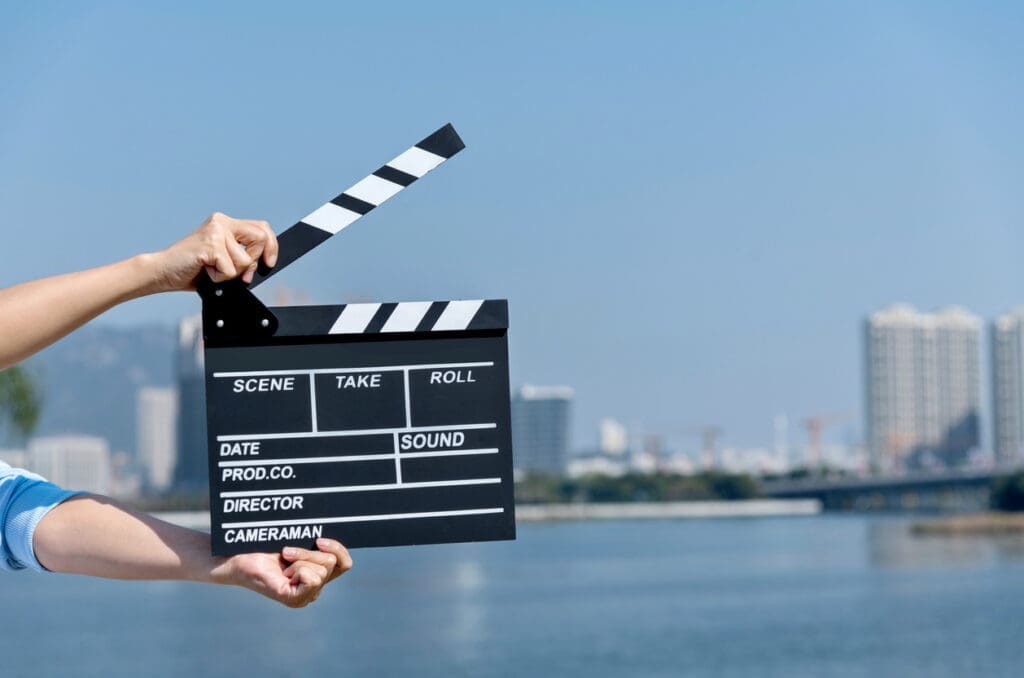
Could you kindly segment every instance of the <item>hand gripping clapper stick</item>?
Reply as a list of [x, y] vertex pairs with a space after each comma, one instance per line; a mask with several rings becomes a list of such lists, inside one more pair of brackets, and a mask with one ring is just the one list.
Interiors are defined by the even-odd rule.
[[458, 153], [465, 146], [451, 125], [444, 126], [279, 235], [280, 254], [275, 269], [259, 271], [249, 286], [237, 279], [216, 284], [204, 275], [199, 285], [203, 314], [213, 553], [223, 555], [253, 551], [274, 551], [285, 545], [311, 546], [317, 536], [334, 537], [350, 547], [515, 539], [510, 428], [506, 300], [478, 300], [357, 304], [266, 308], [250, 290]]

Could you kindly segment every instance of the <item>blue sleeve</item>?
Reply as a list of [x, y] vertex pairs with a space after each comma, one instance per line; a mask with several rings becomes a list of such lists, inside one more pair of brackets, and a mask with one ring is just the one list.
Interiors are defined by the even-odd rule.
[[43, 479], [38, 475], [0, 463], [0, 570], [16, 570], [29, 568], [41, 572], [46, 571], [36, 558], [33, 547], [33, 536], [38, 523], [51, 509], [70, 497], [81, 493], [63, 489]]

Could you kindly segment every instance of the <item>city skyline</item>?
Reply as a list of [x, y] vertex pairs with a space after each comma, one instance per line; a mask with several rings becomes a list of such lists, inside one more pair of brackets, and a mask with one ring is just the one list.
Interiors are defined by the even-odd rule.
[[[588, 422], [583, 426], [585, 433], [581, 436], [572, 431], [572, 454], [585, 453], [603, 447], [603, 435], [626, 439], [628, 448], [641, 449], [645, 437], [656, 436], [669, 445], [666, 449], [686, 452], [695, 458], [705, 451], [706, 441], [699, 440], [712, 426], [680, 426], [658, 429], [628, 421], [620, 412], [610, 412], [596, 422]], [[727, 431], [714, 427], [719, 449], [747, 449], [779, 447], [778, 423], [780, 419], [786, 422], [782, 436], [793, 457], [808, 456], [807, 446], [812, 444], [808, 427], [812, 419], [822, 419], [820, 415], [782, 412], [773, 416], [773, 435], [771, 440], [765, 437], [747, 444], [730, 440]], [[189, 379], [197, 383], [201, 373], [201, 351], [198, 316], [190, 316], [182, 319], [174, 333], [179, 348], [168, 352], [167, 363], [176, 365], [173, 371], [178, 375], [166, 384], [162, 381], [150, 382], [150, 386], [162, 388], [176, 380], [180, 383]], [[851, 433], [859, 427], [852, 423], [861, 412], [860, 408], [844, 412], [825, 414], [824, 443], [834, 444], [838, 441], [853, 449], [861, 442], [861, 437]], [[100, 349], [96, 342], [110, 333], [100, 328], [83, 346], [76, 348], [72, 342], [56, 356], [60, 370], [77, 369], [77, 363], [69, 361], [68, 356], [76, 356], [76, 361]], [[882, 313], [907, 313], [928, 318], [936, 314], [964, 315], [972, 323], [981, 322], [966, 310], [945, 308], [935, 312], [920, 312], [903, 304], [891, 304], [871, 315]], [[981, 398], [975, 404], [983, 421], [981, 426], [986, 449], [995, 449], [995, 416], [991, 403], [983, 406], [978, 403], [991, 398]], [[993, 379], [999, 375], [989, 367], [972, 376], [986, 394], [993, 389]], [[129, 327], [109, 335], [117, 345], [132, 341]], [[136, 328], [155, 343], [164, 344], [149, 325]], [[1019, 311], [1001, 316], [986, 327], [985, 332], [994, 333], [997, 326]], [[125, 376], [139, 373], [142, 365], [124, 366], [130, 370]], [[980, 338], [969, 351], [979, 354]], [[979, 358], [982, 363], [990, 362], [987, 350]], [[55, 433], [77, 429], [53, 429], [52, 424], [47, 430]], [[96, 365], [91, 365], [90, 377], [97, 378]], [[61, 400], [66, 402], [72, 393], [62, 393]], [[197, 405], [189, 408], [195, 412], [203, 409]], [[48, 374], [44, 365], [39, 374]], [[523, 388], [513, 383], [517, 392]], [[193, 432], [194, 441], [200, 438]], [[869, 444], [866, 435], [862, 442]], [[605, 430], [609, 424], [613, 430]]]
[[[592, 429], [593, 439], [573, 439], [571, 428], [577, 393], [570, 385], [524, 385], [513, 389], [511, 401], [517, 470], [567, 473], [571, 476], [592, 473], [618, 475], [626, 471], [692, 473], [705, 469], [756, 474], [777, 474], [817, 464], [860, 474], [872, 468], [887, 472], [902, 472], [923, 464], [906, 464], [913, 454], [932, 453], [941, 464], [1019, 464], [1022, 435], [1024, 376], [1024, 310], [1017, 308], [986, 323], [967, 309], [947, 306], [927, 313], [905, 304], [890, 304], [866, 316], [862, 333], [866, 430], [879, 429], [878, 436], [822, 444], [821, 427], [848, 419], [848, 412], [803, 419], [804, 432], [790, 435], [790, 416], [776, 415], [772, 444], [746, 445], [722, 444], [718, 427], [693, 428], [682, 432], [691, 442], [680, 444], [678, 431], [638, 429], [621, 421], [617, 413], [600, 419]], [[136, 394], [136, 448], [112, 453], [105, 439], [88, 432], [47, 433], [30, 438], [26, 451], [6, 450], [8, 461], [61, 469], [72, 460], [52, 455], [103, 445], [99, 487], [117, 487], [127, 492], [195, 491], [205, 488], [205, 437], [198, 425], [205, 421], [202, 391], [202, 346], [199, 316], [188, 316], [178, 323], [176, 344], [166, 357], [174, 363], [174, 388], [142, 384]], [[982, 382], [992, 391], [992, 408], [982, 416]], [[992, 443], [982, 450], [992, 456], [969, 457], [979, 446], [981, 429]], [[949, 442], [953, 431], [968, 432], [970, 440]], [[983, 355], [989, 355], [990, 371], [982, 370]], [[901, 438], [896, 449], [891, 446], [893, 433]], [[818, 427], [818, 438], [812, 438], [811, 423]], [[884, 402], [893, 401], [889, 415], [884, 410]], [[82, 355], [84, 350], [71, 348], [71, 355]], [[118, 342], [132, 341], [129, 336], [118, 336]], [[987, 330], [990, 341], [981, 340]]]

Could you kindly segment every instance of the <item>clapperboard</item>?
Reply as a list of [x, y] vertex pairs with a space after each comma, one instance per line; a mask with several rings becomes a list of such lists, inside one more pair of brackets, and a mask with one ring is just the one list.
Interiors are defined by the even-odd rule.
[[507, 339], [508, 314], [506, 300], [472, 300], [279, 307], [267, 308], [249, 291], [458, 153], [465, 146], [451, 125], [446, 125], [280, 234], [277, 267], [259, 271], [249, 286], [237, 279], [214, 285], [205, 275], [199, 286], [203, 310], [213, 553], [222, 554], [276, 550], [285, 545], [311, 545], [318, 536], [335, 538], [352, 547], [515, 539], [511, 449]]

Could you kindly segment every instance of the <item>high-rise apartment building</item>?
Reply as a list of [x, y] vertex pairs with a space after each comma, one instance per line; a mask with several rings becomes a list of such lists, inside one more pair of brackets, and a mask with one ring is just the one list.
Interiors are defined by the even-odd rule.
[[137, 459], [144, 469], [146, 487], [157, 492], [167, 490], [172, 484], [176, 460], [176, 437], [178, 400], [175, 389], [167, 388], [145, 387], [138, 390], [136, 401], [136, 425]]
[[952, 307], [933, 313], [922, 313], [907, 305], [894, 305], [872, 314], [865, 323], [865, 361], [866, 429], [872, 464], [883, 472], [899, 471], [908, 467], [936, 463], [955, 465], [965, 462], [968, 451], [979, 446], [980, 374], [980, 344], [981, 320], [963, 309]]
[[1024, 307], [1001, 316], [994, 321], [991, 330], [991, 357], [993, 409], [993, 444], [996, 462], [1001, 465], [1016, 465], [1024, 462]]
[[524, 386], [513, 394], [511, 403], [513, 454], [515, 468], [519, 470], [553, 473], [565, 473], [569, 459], [569, 421], [573, 392], [571, 388], [558, 386], [554, 387]]
[[201, 316], [193, 316], [181, 320], [175, 359], [175, 371], [177, 386], [176, 464], [174, 471], [174, 485], [176, 489], [185, 492], [200, 492], [208, 487], [207, 439], [205, 395], [205, 381]]

